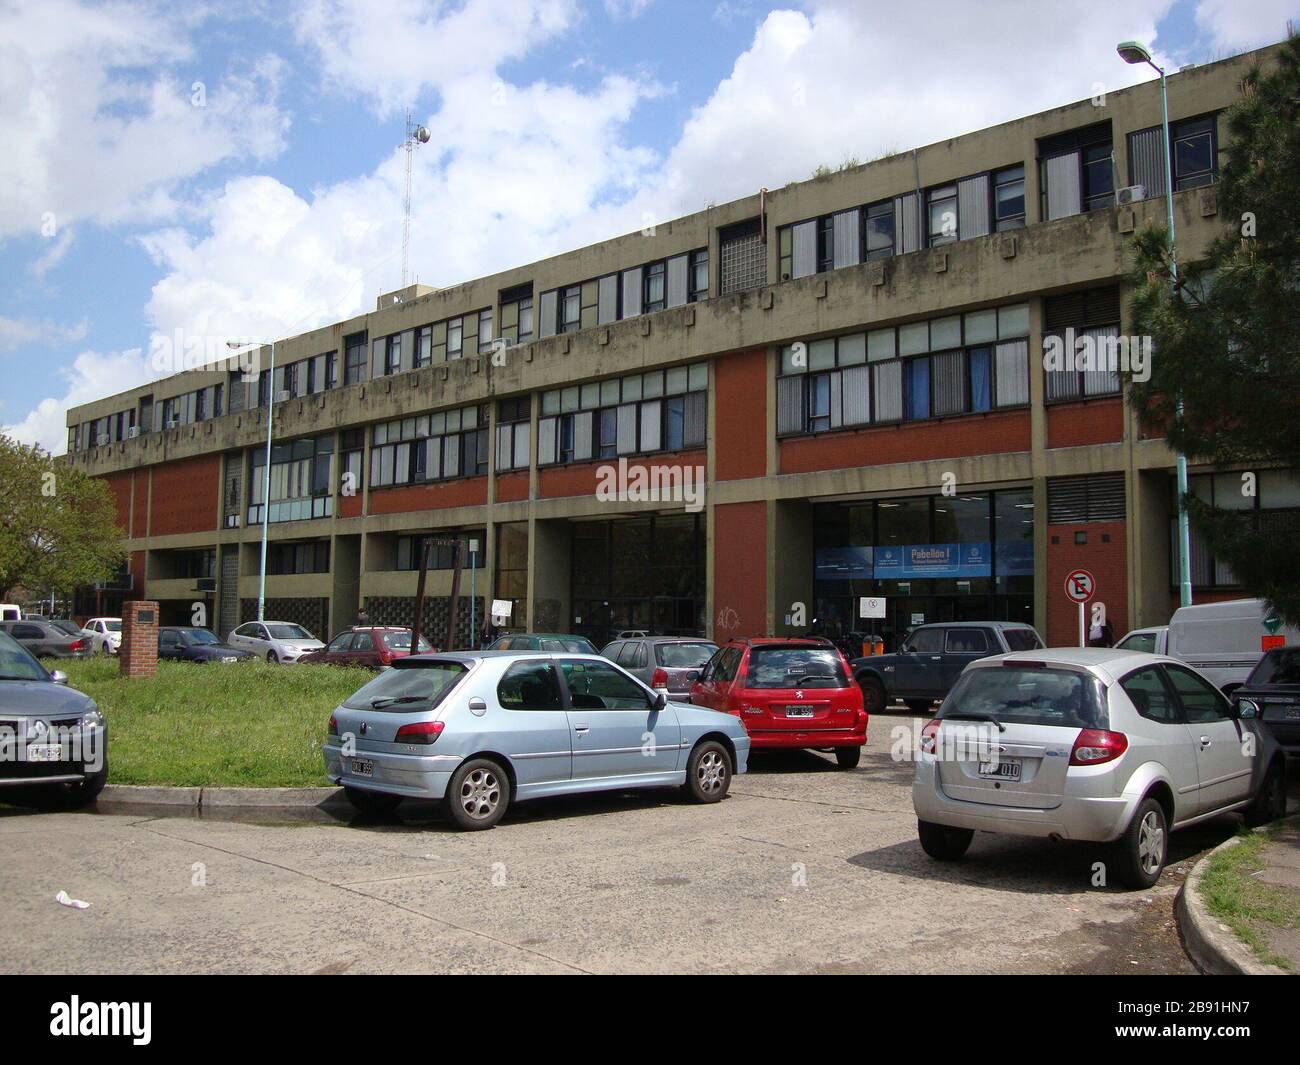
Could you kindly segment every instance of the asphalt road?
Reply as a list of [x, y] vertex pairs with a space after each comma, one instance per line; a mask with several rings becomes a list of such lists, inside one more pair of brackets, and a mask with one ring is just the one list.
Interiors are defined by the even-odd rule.
[[[491, 832], [464, 834], [449, 829], [433, 805], [411, 804], [384, 821], [354, 819], [345, 805], [279, 824], [135, 812], [34, 813], [0, 806], [0, 972], [310, 973], [447, 972], [1191, 973], [1173, 925], [1172, 901], [1190, 861], [1234, 833], [1238, 821], [1225, 817], [1174, 837], [1171, 867], [1153, 891], [1138, 893], [1092, 886], [1093, 848], [978, 834], [964, 863], [941, 867], [920, 852], [910, 802], [911, 765], [890, 759], [891, 729], [912, 719], [881, 716], [871, 724], [871, 743], [858, 770], [838, 771], [829, 755], [802, 752], [757, 757], [723, 804], [700, 807], [659, 791], [521, 803]], [[53, 901], [60, 889], [92, 905], [75, 911]]]

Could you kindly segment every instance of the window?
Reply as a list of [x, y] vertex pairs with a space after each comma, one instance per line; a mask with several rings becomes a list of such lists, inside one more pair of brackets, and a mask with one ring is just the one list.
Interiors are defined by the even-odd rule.
[[1040, 173], [1041, 217], [1050, 220], [1110, 206], [1113, 202], [1113, 155], [1111, 126], [1109, 120], [1091, 126], [1042, 139], [1037, 143]]
[[534, 338], [533, 313], [533, 287], [531, 282], [500, 292], [500, 337], [510, 345], [528, 343]]
[[487, 472], [488, 448], [488, 410], [485, 404], [450, 411], [395, 420], [373, 426], [372, 433], [370, 483], [372, 488], [434, 481], [458, 477], [482, 475]]
[[581, 285], [573, 285], [562, 290], [560, 300], [560, 332], [575, 332], [581, 327]]
[[707, 249], [701, 249], [690, 253], [689, 264], [689, 279], [688, 302], [696, 302], [707, 298], [709, 290], [709, 254]]
[[508, 668], [498, 685], [497, 700], [504, 709], [522, 711], [561, 711], [563, 707], [554, 667], [550, 662], [533, 660], [516, 663]]
[[1167, 664], [1163, 667], [1181, 703], [1186, 721], [1190, 724], [1214, 722], [1231, 718], [1231, 711], [1227, 698], [1213, 685], [1184, 667]]
[[892, 200], [867, 207], [864, 231], [864, 260], [872, 260], [886, 258], [894, 255], [895, 243], [895, 227], [894, 206]]
[[1120, 299], [1117, 285], [1047, 297], [1044, 302], [1045, 397], [1047, 401], [1083, 399], [1099, 395], [1118, 395], [1122, 386], [1119, 368], [1127, 352], [1128, 338], [1120, 338]]
[[464, 318], [456, 318], [446, 321], [446, 356], [448, 360], [460, 359], [463, 355], [464, 329]]
[[304, 543], [274, 543], [269, 546], [267, 572], [274, 575], [329, 573], [329, 541]]
[[1116, 644], [1116, 649], [1120, 649], [1137, 652], [1148, 653], [1155, 653], [1157, 640], [1157, 634], [1153, 632], [1141, 632], [1130, 635]]
[[643, 281], [643, 314], [663, 309], [666, 305], [666, 264], [663, 260], [644, 266]]
[[707, 363], [689, 365], [543, 392], [538, 430], [538, 464], [546, 465], [661, 451], [676, 451], [704, 446], [706, 425]]
[[1083, 476], [1049, 478], [1047, 482], [1048, 524], [1076, 524], [1124, 521], [1126, 516], [1124, 476], [1121, 472]]
[[1217, 172], [1216, 132], [1214, 115], [1172, 123], [1170, 127], [1174, 182], [1177, 191], [1209, 184], [1215, 180]]
[[338, 653], [344, 652], [350, 649], [353, 641], [354, 634], [350, 631], [338, 635], [330, 642], [327, 649], [329, 652]]
[[383, 365], [383, 374], [390, 375], [399, 372], [401, 365], [401, 333], [392, 335], [387, 338], [387, 348]]
[[[367, 343], [366, 334], [362, 333], [345, 338], [345, 361], [344, 384], [349, 385], [366, 379], [368, 375], [366, 371], [366, 359]], [[264, 403], [263, 399], [258, 403]]]
[[531, 407], [531, 396], [499, 400], [497, 414], [496, 467], [498, 471], [529, 468], [529, 446]]
[[995, 230], [1000, 231], [1022, 227], [1026, 224], [1025, 208], [1024, 165], [1016, 165], [993, 173], [993, 187]]
[[1028, 403], [1028, 305], [1016, 305], [812, 341], [798, 354], [794, 346], [783, 349], [777, 385], [777, 436], [822, 432], [867, 425], [984, 412]]
[[928, 246], [938, 246], [956, 241], [958, 236], [958, 219], [957, 190], [955, 185], [946, 185], [931, 190], [927, 193], [928, 229]]
[[1108, 143], [1085, 147], [1081, 151], [1082, 179], [1082, 194], [1084, 211], [1089, 211], [1112, 206], [1114, 201], [1113, 158], [1112, 146]]
[[1132, 672], [1119, 683], [1121, 687], [1141, 717], [1158, 723], [1181, 724], [1181, 711], [1161, 676], [1158, 668], [1152, 666]]
[[480, 353], [490, 350], [492, 345], [492, 321], [493, 317], [491, 309], [486, 309], [479, 312], [478, 317], [478, 349]]
[[[461, 548], [461, 539], [449, 539], [446, 535], [399, 535], [396, 544], [396, 570], [401, 571], [418, 571], [424, 556], [425, 549], [428, 544], [428, 570], [451, 570], [455, 568], [457, 555]], [[469, 569], [470, 556], [467, 543], [462, 558], [463, 569]], [[472, 533], [469, 538], [477, 538], [482, 541], [481, 533]]]
[[[333, 516], [333, 497], [330, 489], [333, 445], [332, 433], [278, 444], [273, 447], [271, 457], [269, 494], [270, 502], [269, 522], [293, 521]], [[250, 457], [251, 473], [249, 481], [247, 524], [260, 524], [263, 519], [264, 478], [267, 473], [265, 450], [258, 448]]]
[[943, 650], [945, 629], [939, 628], [923, 628], [916, 631], [907, 639], [905, 646], [908, 651], [914, 653], [939, 653]]
[[974, 653], [985, 654], [989, 652], [988, 638], [984, 630], [980, 629], [959, 628], [947, 629], [945, 641], [945, 653], [969, 654]]
[[560, 664], [569, 691], [571, 705], [576, 709], [610, 709], [649, 710], [651, 703], [650, 695], [641, 685], [611, 664], [588, 661], [564, 660]]
[[824, 272], [834, 269], [835, 252], [834, 229], [834, 217], [829, 214], [818, 219], [816, 232], [817, 244], [817, 272]]
[[424, 326], [419, 329], [417, 333], [416, 348], [414, 354], [413, 367], [420, 368], [430, 364], [432, 357], [432, 326]]
[[767, 282], [767, 237], [758, 217], [731, 225], [719, 231], [720, 260], [719, 267], [719, 290], [723, 295], [760, 286]]

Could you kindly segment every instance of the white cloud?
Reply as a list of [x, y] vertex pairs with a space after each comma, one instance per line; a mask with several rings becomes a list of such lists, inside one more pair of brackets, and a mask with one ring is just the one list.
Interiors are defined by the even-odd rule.
[[0, 6], [0, 142], [6, 147], [0, 154], [0, 236], [39, 232], [51, 219], [61, 230], [79, 218], [105, 223], [170, 218], [178, 210], [172, 196], [178, 184], [219, 162], [234, 158], [266, 160], [279, 151], [287, 122], [274, 104], [282, 65], [266, 56], [204, 88], [205, 106], [194, 106], [192, 26], [189, 18], [138, 0], [93, 5], [71, 0], [30, 0]]
[[635, 18], [639, 16], [652, 4], [654, 0], [604, 0], [604, 6], [610, 17], [617, 19]]
[[38, 444], [52, 453], [60, 454], [66, 451], [67, 439], [66, 414], [68, 408], [93, 401], [146, 382], [154, 377], [140, 348], [123, 351], [102, 353], [91, 350], [81, 352], [70, 367], [60, 368], [58, 372], [66, 387], [62, 396], [45, 398], [19, 422], [3, 427], [3, 432], [25, 444]]
[[315, 49], [326, 81], [368, 98], [380, 115], [389, 115], [415, 103], [426, 88], [445, 89], [463, 79], [519, 57], [572, 26], [580, 16], [576, 0], [466, 0], [462, 3], [433, 0], [301, 0], [293, 20], [299, 40]]
[[88, 334], [88, 324], [84, 321], [71, 325], [63, 325], [46, 320], [21, 319], [0, 315], [0, 352], [26, 345], [34, 346], [38, 344], [49, 345], [81, 341]]
[[1296, 0], [1200, 0], [1195, 15], [1197, 26], [1208, 34], [1215, 47], [1225, 50], [1245, 50], [1284, 39], [1289, 19], [1300, 24], [1300, 2]]

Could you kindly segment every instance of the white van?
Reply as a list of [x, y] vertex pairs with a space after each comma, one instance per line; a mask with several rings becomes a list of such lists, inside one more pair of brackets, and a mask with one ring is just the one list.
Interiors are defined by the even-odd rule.
[[10, 604], [0, 604], [0, 621], [13, 621], [22, 620], [22, 609], [18, 605]]
[[[1182, 607], [1176, 610], [1168, 626], [1156, 626], [1130, 631], [1115, 645], [1119, 649], [1165, 654], [1181, 659], [1202, 672], [1227, 694], [1241, 685], [1263, 655], [1265, 637], [1272, 635], [1262, 622], [1270, 613], [1263, 599], [1243, 599]], [[1275, 634], [1287, 644], [1300, 643], [1300, 630], [1284, 625]]]

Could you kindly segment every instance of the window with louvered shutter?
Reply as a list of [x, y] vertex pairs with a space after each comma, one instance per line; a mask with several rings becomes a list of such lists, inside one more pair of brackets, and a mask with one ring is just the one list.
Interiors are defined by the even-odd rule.
[[863, 365], [846, 367], [840, 374], [840, 403], [842, 424], [846, 427], [861, 425], [869, 423], [871, 410], [870, 397], [870, 367]]
[[594, 413], [589, 410], [579, 412], [573, 415], [573, 421], [574, 461], [580, 461], [587, 460], [593, 457], [593, 435]]
[[873, 390], [875, 395], [876, 421], [885, 422], [902, 420], [903, 412], [903, 363], [899, 360], [874, 364], [873, 369]]
[[936, 354], [932, 358], [934, 412], [935, 416], [965, 412], [968, 402], [967, 392], [966, 358], [963, 350]]
[[538, 453], [537, 460], [539, 465], [552, 464], [557, 461], [557, 417], [547, 417], [539, 420], [538, 425]]
[[703, 392], [692, 392], [685, 395], [684, 430], [684, 446], [689, 448], [703, 446], [706, 440], [707, 428], [707, 395]]
[[617, 408], [616, 450], [621, 455], [636, 452], [637, 440], [637, 404], [626, 404]]
[[1047, 484], [1049, 524], [1071, 524], [1124, 521], [1126, 516], [1124, 478], [1122, 472], [1065, 478], [1049, 478]]
[[1024, 340], [1000, 342], [995, 349], [996, 406], [1003, 407], [1023, 405], [1029, 402], [1028, 342]]
[[788, 435], [802, 433], [805, 428], [805, 377], [801, 376], [780, 377], [777, 382], [777, 427], [778, 435]]

